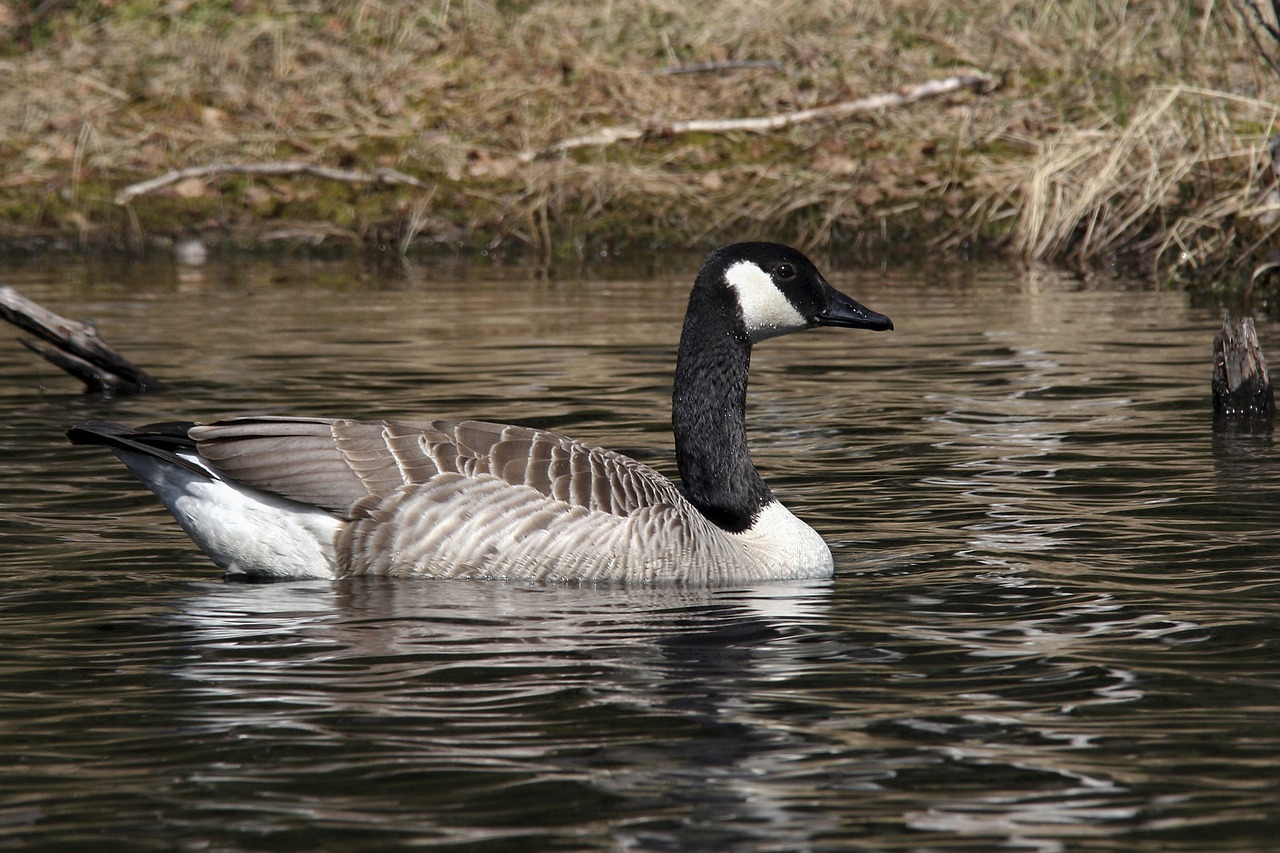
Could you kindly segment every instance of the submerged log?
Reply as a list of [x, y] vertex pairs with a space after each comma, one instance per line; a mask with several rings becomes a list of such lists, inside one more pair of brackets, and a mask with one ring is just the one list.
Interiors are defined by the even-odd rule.
[[1215, 424], [1220, 427], [1234, 424], [1270, 427], [1275, 415], [1275, 403], [1265, 359], [1258, 341], [1253, 319], [1246, 316], [1235, 324], [1228, 313], [1224, 316], [1222, 332], [1214, 339], [1214, 360], [1212, 382]]
[[109, 396], [147, 393], [165, 389], [163, 384], [132, 363], [104, 341], [92, 325], [67, 319], [22, 296], [11, 286], [0, 287], [0, 317], [52, 345], [47, 348], [31, 340], [19, 338], [20, 343], [85, 384], [85, 393], [98, 393]]

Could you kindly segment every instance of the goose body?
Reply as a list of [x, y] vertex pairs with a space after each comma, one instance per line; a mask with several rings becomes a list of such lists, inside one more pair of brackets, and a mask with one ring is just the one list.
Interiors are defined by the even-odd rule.
[[718, 249], [705, 260], [691, 293], [677, 363], [672, 419], [681, 485], [627, 456], [543, 430], [476, 421], [407, 422], [275, 417], [241, 418], [206, 424], [166, 423], [134, 428], [94, 422], [68, 431], [72, 443], [106, 445], [155, 493], [198, 545], [232, 577], [271, 579], [346, 577], [364, 575], [437, 578], [495, 578], [552, 581], [711, 584], [756, 580], [830, 577], [833, 567], [830, 549], [815, 531], [787, 510], [766, 487], [748, 456], [745, 431], [745, 399], [751, 347], [759, 340], [820, 325], [884, 330], [893, 323], [832, 288], [803, 253], [770, 243], [744, 243]]

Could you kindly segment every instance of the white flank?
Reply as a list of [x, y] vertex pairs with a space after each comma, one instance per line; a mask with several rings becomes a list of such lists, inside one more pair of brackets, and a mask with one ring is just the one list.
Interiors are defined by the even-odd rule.
[[727, 268], [725, 275], [726, 281], [737, 292], [747, 332], [753, 343], [772, 337], [803, 329], [809, 326], [805, 319], [777, 286], [770, 275], [753, 262], [740, 261]]
[[764, 506], [752, 527], [740, 533], [726, 534], [731, 538], [739, 539], [752, 551], [761, 556], [760, 564], [786, 566], [791, 571], [785, 577], [800, 578], [827, 578], [833, 574], [833, 559], [829, 547], [814, 529], [794, 515], [780, 501], [774, 500]]
[[[205, 553], [230, 574], [281, 579], [333, 579], [336, 575], [335, 534], [341, 522], [329, 513], [231, 483], [214, 475], [204, 476], [155, 457], [112, 448], [116, 454], [142, 482], [152, 490]], [[201, 465], [199, 460], [183, 453], [183, 457]]]

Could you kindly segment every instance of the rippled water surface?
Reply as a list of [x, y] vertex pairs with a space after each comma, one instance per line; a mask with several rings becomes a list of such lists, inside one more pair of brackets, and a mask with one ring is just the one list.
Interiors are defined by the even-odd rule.
[[[834, 546], [834, 582], [722, 590], [590, 589], [465, 582], [227, 583], [109, 453], [66, 446], [61, 431], [86, 418], [138, 421], [254, 413], [485, 417], [548, 427], [620, 449], [671, 472], [667, 398], [692, 259], [676, 275], [607, 270], [580, 278], [430, 263], [390, 275], [336, 263], [219, 264], [181, 272], [164, 265], [0, 267], [5, 282], [73, 317], [93, 316], [111, 341], [176, 386], [168, 395], [110, 401], [89, 397], [3, 336], [0, 346], [0, 637], [0, 845], [46, 849], [359, 850], [455, 845], [469, 849], [824, 850], [1274, 850], [1280, 830], [1280, 467], [1270, 436], [1213, 435], [1207, 377], [1217, 312], [1139, 284], [985, 267], [832, 272], [832, 281], [896, 321], [893, 334], [822, 330], [757, 348], [749, 413], [755, 459], [772, 486]], [[1262, 325], [1263, 344], [1280, 352], [1278, 329]]]

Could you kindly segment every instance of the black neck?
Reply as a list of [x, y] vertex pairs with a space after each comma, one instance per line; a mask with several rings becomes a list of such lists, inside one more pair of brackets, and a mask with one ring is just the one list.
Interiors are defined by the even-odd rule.
[[674, 386], [672, 419], [677, 463], [686, 496], [699, 511], [722, 528], [736, 533], [748, 529], [772, 496], [750, 460], [746, 439], [745, 406], [751, 346], [735, 304], [723, 290], [697, 286], [692, 293], [679, 349]]

